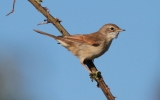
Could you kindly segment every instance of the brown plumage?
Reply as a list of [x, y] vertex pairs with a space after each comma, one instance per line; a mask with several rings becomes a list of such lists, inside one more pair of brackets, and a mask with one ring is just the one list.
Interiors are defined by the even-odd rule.
[[107, 24], [103, 26], [98, 30], [99, 31], [89, 34], [85, 34], [75, 35], [60, 37], [62, 36], [56, 36], [45, 33], [44, 35], [47, 35], [53, 38], [59, 42], [59, 43], [70, 51], [76, 56], [80, 59], [81, 64], [90, 72], [90, 70], [85, 66], [84, 61], [87, 60], [93, 60], [98, 57], [105, 53], [109, 48], [113, 39], [118, 37], [119, 32], [123, 31], [125, 30], [120, 29], [117, 25], [113, 24]]

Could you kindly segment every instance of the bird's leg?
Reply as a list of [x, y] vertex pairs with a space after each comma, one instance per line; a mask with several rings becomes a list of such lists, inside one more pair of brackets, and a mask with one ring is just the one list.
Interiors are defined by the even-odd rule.
[[86, 65], [85, 63], [84, 65], [85, 61], [83, 60], [80, 61], [83, 66], [90, 74], [91, 75], [89, 75], [93, 83], [94, 80], [98, 80], [101, 76], [101, 72], [100, 71], [92, 72], [91, 71]]
[[90, 69], [83, 63], [83, 60], [81, 63], [84, 68], [90, 73], [91, 73]]

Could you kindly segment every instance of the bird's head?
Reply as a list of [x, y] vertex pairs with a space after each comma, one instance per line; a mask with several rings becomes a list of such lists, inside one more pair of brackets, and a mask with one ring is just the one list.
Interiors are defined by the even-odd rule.
[[106, 37], [112, 39], [117, 38], [120, 32], [125, 31], [125, 30], [118, 27], [117, 25], [113, 24], [106, 24], [100, 28], [99, 32], [105, 36]]

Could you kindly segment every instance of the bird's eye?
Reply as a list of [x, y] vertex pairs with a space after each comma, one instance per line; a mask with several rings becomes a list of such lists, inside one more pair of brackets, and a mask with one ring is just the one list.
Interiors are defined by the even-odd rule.
[[113, 31], [115, 29], [112, 27], [109, 29]]

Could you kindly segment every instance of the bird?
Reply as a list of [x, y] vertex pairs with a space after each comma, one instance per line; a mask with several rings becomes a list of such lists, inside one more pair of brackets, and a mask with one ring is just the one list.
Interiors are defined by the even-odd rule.
[[35, 30], [33, 30], [41, 34], [49, 36], [53, 38], [57, 41], [63, 46], [71, 52], [77, 57], [79, 58], [81, 64], [87, 69], [90, 74], [91, 72], [87, 66], [85, 65], [85, 61], [90, 60], [94, 60], [94, 59], [99, 57], [105, 53], [109, 48], [113, 40], [117, 38], [120, 32], [125, 31], [125, 30], [120, 28], [115, 24], [109, 23], [104, 25], [96, 32], [95, 32], [88, 34], [78, 34], [67, 36], [57, 36], [43, 32], [42, 32]]

